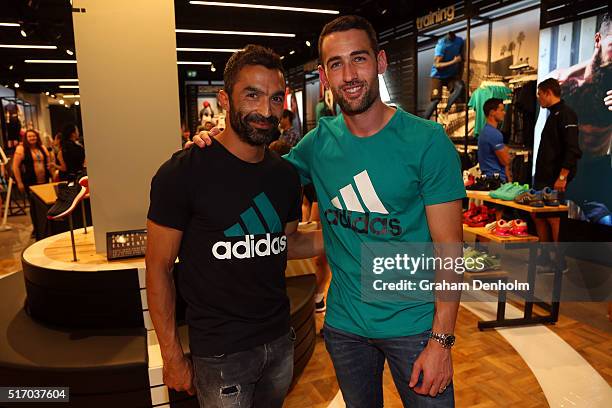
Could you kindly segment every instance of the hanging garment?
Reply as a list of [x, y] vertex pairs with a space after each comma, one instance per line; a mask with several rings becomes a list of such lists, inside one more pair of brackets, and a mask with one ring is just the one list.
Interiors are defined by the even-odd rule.
[[508, 87], [499, 85], [490, 85], [492, 86], [479, 87], [473, 92], [468, 103], [469, 107], [475, 110], [476, 114], [476, 120], [474, 130], [474, 134], [477, 136], [486, 123], [486, 118], [483, 111], [483, 106], [486, 101], [491, 98], [498, 98], [504, 100], [510, 98], [512, 92]]

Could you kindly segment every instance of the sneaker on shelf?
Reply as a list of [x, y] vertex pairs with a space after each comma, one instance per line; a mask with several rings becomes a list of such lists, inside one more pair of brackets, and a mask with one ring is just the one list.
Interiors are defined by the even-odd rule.
[[513, 183], [513, 186], [509, 188], [502, 193], [501, 193], [499, 198], [505, 201], [513, 201], [518, 195], [530, 190], [529, 185], [526, 184], [522, 185], [518, 183]]
[[324, 298], [319, 302], [315, 303], [315, 312], [317, 313], [321, 313], [325, 311], [326, 309], [325, 300]]
[[476, 205], [472, 202], [467, 210], [463, 212], [462, 216], [463, 218], [464, 223], [466, 223], [466, 220], [470, 217], [476, 214], [479, 210], [479, 206]]
[[537, 191], [534, 189], [530, 189], [530, 190], [517, 195], [514, 199], [514, 202], [524, 205], [528, 205], [534, 207], [544, 207], [544, 203], [541, 191]]
[[496, 198], [496, 199], [500, 198], [499, 195], [500, 194], [505, 191], [513, 187], [514, 185], [514, 183], [505, 183], [497, 189], [489, 192], [489, 196], [492, 198]]
[[62, 183], [57, 186], [57, 198], [55, 203], [48, 211], [47, 218], [53, 220], [61, 218], [71, 213], [76, 207], [76, 206], [86, 194], [87, 188], [75, 181], [68, 183]]
[[521, 219], [517, 219], [510, 222], [510, 234], [514, 236], [520, 237], [524, 237], [528, 235], [528, 230], [527, 223]]
[[496, 174], [492, 177], [488, 177], [486, 180], [487, 190], [491, 191], [492, 190], [496, 190], [501, 187], [502, 183], [502, 180], [498, 173]]
[[[464, 250], [464, 259], [467, 261], [469, 258], [470, 262], [466, 262], [466, 270], [470, 272], [483, 272], [483, 271], [499, 269], [501, 264], [498, 258], [490, 255], [485, 252], [469, 247]], [[467, 266], [471, 264], [471, 267]]]
[[549, 187], [545, 187], [542, 191], [542, 195], [543, 199], [545, 205], [548, 206], [558, 207], [560, 204], [558, 196], [558, 191], [554, 190]]
[[497, 221], [493, 221], [488, 224], [485, 225], [485, 228], [489, 233], [493, 233], [497, 224]]
[[500, 237], [510, 237], [511, 235], [510, 231], [512, 231], [508, 222], [502, 219], [501, 219], [499, 220], [498, 220], [495, 227], [493, 231], [493, 235]]
[[487, 179], [484, 175], [480, 177], [476, 178], [473, 184], [469, 186], [466, 187], [467, 190], [478, 191], [488, 191], [489, 189], [487, 181]]

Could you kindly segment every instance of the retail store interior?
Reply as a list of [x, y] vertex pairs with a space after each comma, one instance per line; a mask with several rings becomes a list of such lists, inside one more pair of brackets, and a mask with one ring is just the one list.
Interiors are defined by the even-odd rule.
[[[596, 0], [435, 0], [423, 3], [406, 0], [246, 0], [234, 1], [13, 0], [0, 3], [0, 406], [157, 407], [239, 406], [300, 408], [383, 407], [612, 407], [612, 17], [608, 2]], [[408, 289], [417, 277], [438, 282], [445, 266], [408, 273], [400, 267], [400, 250], [408, 254], [425, 241], [440, 252], [438, 245], [454, 243], [461, 253], [462, 300], [442, 300], [442, 289]], [[279, 396], [264, 387], [278, 339], [290, 339], [285, 357]], [[242, 380], [256, 365], [260, 348], [265, 360], [255, 379]], [[394, 259], [398, 261], [380, 273], [368, 263]], [[437, 383], [433, 376], [446, 363], [452, 372]], [[212, 385], [219, 365], [219, 389]], [[178, 349], [180, 365], [170, 355]], [[239, 379], [227, 378], [230, 367]]]

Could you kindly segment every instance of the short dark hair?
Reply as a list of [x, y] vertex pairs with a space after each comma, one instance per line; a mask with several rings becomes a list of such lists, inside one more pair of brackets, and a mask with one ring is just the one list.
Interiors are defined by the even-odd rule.
[[492, 110], [493, 111], [497, 110], [500, 104], [503, 104], [503, 100], [498, 98], [489, 98], [483, 105], [483, 111], [485, 115], [487, 118], [489, 114]]
[[295, 115], [291, 110], [285, 109], [282, 114], [282, 115], [281, 119], [288, 118], [289, 122], [293, 122], [294, 118], [295, 120]]
[[539, 84], [538, 84], [537, 88], [542, 91], [551, 91], [555, 96], [560, 97], [561, 95], [561, 88], [559, 83], [556, 79], [552, 78], [550, 78], [543, 81]]
[[279, 70], [285, 77], [285, 74], [280, 57], [273, 50], [259, 45], [249, 44], [242, 50], [235, 52], [226, 63], [224, 71], [224, 88], [231, 98], [231, 94], [239, 73], [245, 66], [261, 65], [269, 69], [274, 69]]
[[71, 135], [75, 132], [76, 132], [77, 128], [76, 124], [72, 123], [67, 123], [63, 128], [61, 134], [61, 141], [64, 142], [68, 141], [71, 139]]
[[362, 17], [354, 15], [348, 15], [346, 16], [339, 17], [325, 25], [319, 37], [318, 44], [319, 60], [322, 65], [324, 63], [322, 55], [322, 44], [325, 37], [336, 32], [343, 32], [352, 29], [364, 30], [368, 36], [375, 55], [378, 54], [379, 49], [376, 32], [370, 22], [366, 19]]

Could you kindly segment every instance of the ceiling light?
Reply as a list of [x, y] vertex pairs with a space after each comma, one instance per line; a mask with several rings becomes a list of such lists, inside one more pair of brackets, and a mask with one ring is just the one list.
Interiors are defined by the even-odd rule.
[[305, 42], [308, 47], [312, 46], [311, 45], [311, 42], [307, 40]]
[[291, 55], [295, 54], [295, 50], [292, 50], [288, 53]]
[[63, 105], [65, 103], [63, 99], [60, 99], [59, 102], [59, 104]]
[[47, 90], [45, 93], [46, 96], [49, 96], [50, 94]]
[[17, 81], [15, 84], [14, 82], [14, 87], [17, 88], [21, 87], [20, 86], [20, 85]]
[[67, 95], [63, 95], [64, 100], [65, 99], [76, 98], [80, 98], [80, 94], [69, 94]]
[[17, 23], [1, 22], [0, 21], [0, 26], [9, 27], [19, 27], [20, 25], [21, 24]]
[[32, 78], [28, 78], [30, 79], [25, 79], [24, 82], [78, 82], [78, 79], [48, 79]]
[[197, 52], [224, 52], [231, 53], [242, 50], [240, 49], [230, 49], [218, 48], [220, 49], [212, 48], [177, 48], [177, 51], [181, 51], [190, 52], [190, 51]]
[[9, 68], [9, 70], [13, 70], [14, 66], [12, 65], [10, 65]]
[[180, 65], [210, 65], [213, 64], [209, 61], [177, 61], [177, 64]]
[[280, 58], [282, 61], [285, 57], [286, 56], [280, 56]]
[[66, 49], [66, 53], [71, 56], [75, 54], [74, 53], [72, 50], [68, 49]]
[[74, 105], [79, 106], [80, 104], [80, 103], [78, 100], [74, 102]]
[[263, 9], [285, 11], [306, 12], [310, 13], [331, 14], [339, 14], [338, 10], [317, 9], [309, 8], [290, 7], [280, 6], [267, 5], [253, 4], [237, 3], [233, 3], [210, 1], [192, 1], [188, 2], [193, 5], [215, 6], [226, 7], [248, 8], [259, 9]]
[[59, 88], [64, 89], [78, 89], [79, 87], [79, 85], [60, 85]]
[[23, 29], [21, 29], [20, 32], [21, 36], [25, 38], [27, 37], [27, 34], [25, 30]]
[[66, 104], [65, 105], [66, 108], [70, 108], [70, 105]]
[[211, 72], [215, 72], [216, 70], [217, 69], [213, 66], [215, 65], [211, 65]]
[[258, 36], [279, 37], [295, 37], [295, 34], [287, 33], [261, 32], [239, 31], [233, 31], [211, 30], [189, 29], [175, 29], [176, 33], [204, 34], [232, 35]]
[[57, 49], [57, 46], [53, 45], [49, 46], [50, 45], [30, 45], [10, 44], [0, 44], [0, 48], [7, 48], [28, 49]]
[[61, 64], [75, 64], [78, 62], [75, 60], [54, 60], [34, 59], [27, 59], [23, 62], [28, 63], [40, 63]]

